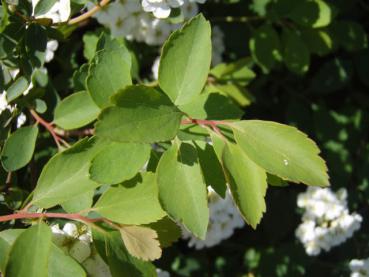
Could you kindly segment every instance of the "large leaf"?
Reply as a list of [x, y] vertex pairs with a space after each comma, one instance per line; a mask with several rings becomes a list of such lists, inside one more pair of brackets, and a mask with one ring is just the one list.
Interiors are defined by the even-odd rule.
[[238, 145], [227, 143], [224, 149], [223, 158], [224, 164], [228, 174], [227, 175], [230, 188], [233, 198], [246, 221], [249, 224], [254, 228], [258, 225], [266, 208], [264, 197], [267, 189], [267, 176], [265, 170], [257, 165], [240, 149]]
[[91, 179], [99, 183], [112, 184], [116, 184], [129, 179], [133, 178], [149, 159], [151, 148], [148, 144], [126, 143], [116, 143], [111, 143], [93, 159], [91, 166], [89, 170]]
[[203, 180], [196, 150], [194, 146], [187, 143], [179, 144], [179, 142], [175, 142], [162, 156], [159, 162], [157, 170], [157, 177], [159, 188], [159, 196], [163, 207], [168, 213], [172, 217], [176, 220], [181, 222], [195, 235], [203, 239], [205, 238], [209, 219], [209, 210], [207, 204], [207, 194], [206, 185]]
[[97, 52], [91, 63], [88, 76], [86, 80], [86, 87], [92, 98], [99, 107], [103, 108], [109, 105], [109, 98], [120, 90], [132, 83], [130, 71], [131, 69], [131, 55], [124, 45], [120, 45], [120, 48], [109, 49], [105, 49]]
[[310, 185], [319, 186], [327, 186], [329, 183], [326, 165], [323, 159], [319, 157], [320, 150], [313, 141], [308, 138], [305, 134], [293, 127], [269, 121], [250, 120], [232, 124], [236, 141], [247, 155], [256, 163], [270, 173], [278, 176], [284, 179], [299, 183], [300, 182]]
[[164, 94], [155, 89], [142, 86], [130, 86], [112, 98], [112, 101], [116, 106], [106, 108], [100, 115], [96, 127], [96, 135], [102, 137], [115, 141], [126, 142], [133, 142], [150, 143], [169, 140], [175, 137], [178, 130], [182, 116], [182, 114], [170, 101]]
[[37, 183], [34, 193], [32, 203], [43, 208], [48, 208], [65, 202], [75, 197], [80, 194], [83, 194], [99, 186], [99, 184], [89, 179], [89, 169], [90, 163], [93, 158], [101, 149], [104, 145], [104, 143], [95, 138], [91, 139], [85, 139], [79, 142], [69, 149], [56, 155], [50, 159], [43, 169]]
[[10, 171], [14, 171], [23, 167], [28, 164], [31, 159], [32, 158], [38, 133], [38, 129], [37, 126], [28, 126], [17, 129], [14, 133], [12, 133], [5, 143], [4, 147], [2, 151], [1, 158], [2, 164], [5, 170]]
[[52, 233], [50, 228], [44, 223], [40, 222], [40, 223], [31, 227], [19, 235], [14, 244], [10, 253], [8, 263], [7, 263], [5, 276], [13, 277], [19, 277], [23, 276], [32, 277], [48, 277], [48, 265], [49, 255], [52, 244], [51, 240], [52, 238]]
[[96, 246], [97, 250], [101, 256], [108, 265], [110, 269], [111, 275], [114, 277], [122, 277], [122, 272], [124, 272], [125, 276], [134, 277], [152, 277], [156, 276], [155, 268], [151, 263], [140, 260], [130, 255], [124, 245], [121, 238], [121, 234], [117, 231], [111, 232], [105, 232], [103, 233], [93, 232], [93, 241]]
[[159, 69], [159, 85], [175, 104], [180, 105], [190, 102], [194, 96], [200, 93], [207, 79], [211, 60], [211, 28], [209, 22], [200, 14], [183, 26], [183, 28], [173, 33], [164, 45], [162, 52]]
[[0, 233], [0, 272], [5, 273], [6, 266], [12, 246], [17, 238], [20, 237], [18, 236], [26, 230], [24, 229], [8, 229], [1, 232]]
[[131, 255], [137, 258], [141, 259], [145, 261], [151, 260], [155, 260], [160, 258], [162, 253], [158, 239], [158, 234], [154, 230], [147, 227], [137, 226], [122, 226], [120, 229], [121, 236], [126, 248]]
[[280, 40], [278, 34], [272, 26], [266, 24], [257, 29], [254, 33], [249, 42], [250, 51], [252, 56], [255, 61], [262, 69], [267, 74], [281, 59], [281, 53]]
[[52, 244], [49, 258], [48, 267], [48, 277], [85, 277], [86, 273], [84, 270], [73, 258], [66, 254], [63, 251], [53, 244]]
[[94, 206], [93, 210], [105, 217], [113, 221], [123, 224], [132, 224], [137, 225], [150, 223], [158, 220], [165, 216], [165, 212], [161, 208], [158, 197], [158, 189], [155, 181], [155, 177], [153, 173], [147, 173], [142, 175], [138, 175], [131, 180], [127, 181], [122, 184], [117, 186], [113, 186], [102, 195]]
[[79, 128], [84, 126], [96, 119], [100, 111], [100, 110], [92, 100], [89, 94], [85, 91], [81, 91], [73, 94], [62, 100], [58, 105], [55, 110], [54, 123], [66, 130]]

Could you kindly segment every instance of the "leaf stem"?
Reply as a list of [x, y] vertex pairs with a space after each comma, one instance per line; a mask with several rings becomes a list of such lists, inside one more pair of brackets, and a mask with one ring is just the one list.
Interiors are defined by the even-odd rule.
[[102, 7], [106, 6], [110, 1], [111, 0], [102, 0], [101, 2], [96, 5], [96, 6], [84, 13], [74, 18], [70, 19], [67, 23], [69, 25], [73, 25], [81, 22], [91, 17], [99, 11], [100, 11]]

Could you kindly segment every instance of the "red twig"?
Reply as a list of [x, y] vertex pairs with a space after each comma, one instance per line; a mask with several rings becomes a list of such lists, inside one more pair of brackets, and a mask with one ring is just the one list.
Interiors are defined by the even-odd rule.
[[219, 125], [227, 125], [227, 123], [226, 121], [216, 120], [211, 120], [193, 119], [185, 119], [181, 121], [181, 123], [182, 125], [193, 124], [208, 126], [209, 126], [213, 128], [213, 126], [217, 127]]
[[36, 113], [36, 111], [32, 110], [30, 110], [30, 112], [33, 117], [36, 121], [38, 123], [45, 127], [49, 132], [50, 133], [59, 149], [61, 148], [61, 144], [59, 143], [63, 143], [64, 145], [68, 145], [67, 144], [63, 139], [58, 136], [52, 123], [50, 123], [45, 120]]
[[88, 223], [93, 223], [97, 222], [104, 221], [104, 218], [99, 218], [93, 219], [83, 216], [79, 214], [54, 213], [35, 213], [21, 212], [19, 213], [12, 214], [10, 215], [0, 216], [0, 222], [4, 222], [19, 219], [24, 219], [45, 218], [61, 218], [73, 220], [80, 221]]

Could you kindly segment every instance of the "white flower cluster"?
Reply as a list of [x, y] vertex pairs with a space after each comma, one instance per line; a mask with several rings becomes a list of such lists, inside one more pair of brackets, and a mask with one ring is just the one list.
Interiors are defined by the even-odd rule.
[[349, 268], [350, 266], [351, 273], [350, 277], [369, 277], [369, 258], [362, 260], [354, 259], [350, 261]]
[[[110, 29], [113, 37], [124, 37], [129, 40], [135, 40], [139, 42], [144, 42], [150, 45], [158, 45], [162, 44], [172, 31], [178, 28], [179, 24], [172, 24], [166, 20], [159, 19], [144, 11], [138, 0], [118, 0], [102, 8], [99, 12], [94, 15], [98, 22]], [[184, 4], [180, 6], [185, 19], [191, 18], [193, 16], [199, 11], [196, 3], [188, 2], [184, 2]], [[89, 3], [88, 7], [92, 8], [95, 4]]]
[[[54, 225], [51, 227], [53, 235], [53, 242], [77, 261], [82, 264], [86, 271], [90, 277], [112, 277], [108, 266], [97, 252], [91, 249], [92, 237], [90, 230], [84, 225], [78, 226], [73, 223], [66, 223], [62, 229], [59, 228], [59, 225]], [[156, 269], [158, 277], [170, 277], [170, 274], [166, 271], [160, 269]]]
[[347, 205], [347, 190], [341, 189], [335, 193], [331, 190], [327, 188], [323, 188], [309, 187], [306, 192], [299, 195], [297, 203], [298, 207], [306, 209], [302, 218], [302, 222], [296, 230], [296, 236], [304, 245], [307, 254], [312, 256], [319, 255], [322, 250], [328, 251], [333, 247], [339, 245], [352, 236], [354, 232], [360, 228], [362, 220], [361, 215], [354, 213], [350, 214]]
[[171, 12], [172, 7], [173, 8], [178, 8], [184, 6], [189, 3], [194, 2], [201, 3], [201, 4], [205, 3], [206, 0], [142, 0], [142, 6], [145, 12], [152, 12], [155, 17], [160, 18], [168, 18]]
[[220, 197], [209, 187], [209, 202], [210, 218], [207, 232], [205, 240], [201, 240], [197, 238], [183, 228], [181, 229], [183, 230], [182, 237], [185, 239], [189, 239], [188, 244], [189, 247], [194, 247], [197, 249], [207, 248], [212, 247], [218, 244], [222, 241], [232, 236], [236, 228], [242, 228], [245, 224], [244, 220], [243, 220], [234, 204], [231, 196], [228, 190], [224, 199]]

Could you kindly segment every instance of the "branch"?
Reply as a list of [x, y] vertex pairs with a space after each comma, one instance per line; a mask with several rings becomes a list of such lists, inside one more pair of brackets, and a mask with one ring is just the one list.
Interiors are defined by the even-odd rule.
[[70, 19], [67, 23], [69, 25], [73, 25], [81, 22], [91, 17], [99, 11], [103, 7], [107, 5], [110, 1], [111, 0], [103, 0], [94, 7], [85, 13], [82, 14], [74, 18]]

